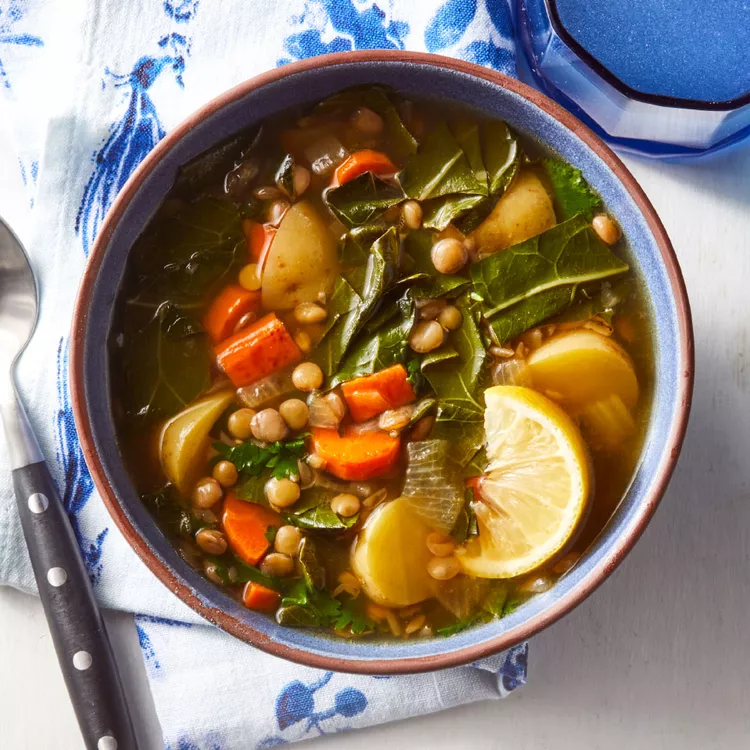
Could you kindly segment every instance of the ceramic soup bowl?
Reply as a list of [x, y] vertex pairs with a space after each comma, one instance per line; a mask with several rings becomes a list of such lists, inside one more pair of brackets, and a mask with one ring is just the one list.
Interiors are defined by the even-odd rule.
[[[660, 501], [676, 463], [686, 427], [692, 390], [693, 352], [689, 305], [675, 254], [654, 209], [630, 173], [608, 147], [572, 115], [533, 89], [488, 69], [452, 59], [417, 53], [367, 51], [322, 57], [288, 65], [248, 81], [217, 97], [168, 134], [141, 164], [120, 193], [101, 228], [83, 280], [73, 326], [72, 383], [76, 420], [86, 458], [101, 496], [126, 539], [158, 578], [186, 603], [218, 627], [274, 655], [324, 669], [379, 674], [414, 672], [461, 665], [500, 651], [529, 638], [571, 610], [608, 577], [637, 541]], [[340, 639], [312, 630], [288, 628], [230, 598], [184, 562], [141, 502], [120, 455], [111, 405], [107, 343], [114, 304], [131, 247], [171, 187], [179, 167], [223, 140], [288, 108], [311, 105], [346, 87], [372, 83], [387, 84], [403, 94], [453, 102], [508, 122], [510, 126], [580, 168], [622, 226], [629, 249], [629, 259], [643, 288], [653, 324], [654, 385], [648, 427], [637, 468], [627, 491], [614, 514], [576, 567], [546, 592], [535, 597], [504, 618], [447, 637], [385, 642]]]

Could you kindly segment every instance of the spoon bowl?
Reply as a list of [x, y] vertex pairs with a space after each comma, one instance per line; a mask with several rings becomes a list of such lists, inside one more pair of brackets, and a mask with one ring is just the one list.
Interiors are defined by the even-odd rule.
[[36, 325], [38, 304], [38, 294], [37, 285], [27, 256], [21, 243], [5, 222], [0, 217], [0, 367], [7, 370], [11, 367], [30, 339]]
[[0, 218], [0, 413], [7, 440], [18, 512], [38, 588], [62, 671], [87, 749], [108, 747], [123, 750], [136, 750], [137, 745], [109, 639], [69, 520], [16, 390], [13, 376], [16, 363], [34, 332], [38, 315], [38, 287], [24, 246], [4, 221]]

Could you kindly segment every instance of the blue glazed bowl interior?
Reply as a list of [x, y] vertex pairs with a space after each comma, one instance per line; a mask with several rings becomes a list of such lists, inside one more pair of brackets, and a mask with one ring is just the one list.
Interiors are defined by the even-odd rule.
[[[647, 491], [665, 460], [666, 446], [679, 410], [681, 370], [684, 353], [680, 349], [677, 308], [667, 270], [655, 239], [634, 200], [609, 167], [573, 132], [525, 98], [496, 84], [456, 70], [412, 62], [393, 60], [373, 62], [354, 62], [298, 71], [249, 91], [215, 111], [186, 133], [150, 171], [112, 232], [91, 292], [87, 322], [83, 337], [83, 376], [86, 406], [93, 439], [108, 480], [133, 528], [144, 538], [154, 556], [206, 606], [219, 609], [277, 643], [297, 651], [348, 661], [354, 670], [366, 669], [366, 662], [434, 657], [487, 643], [537, 617], [593, 575], [602, 565], [615, 540], [633, 530]], [[651, 418], [638, 468], [627, 493], [613, 517], [575, 569], [545, 593], [534, 598], [506, 617], [447, 638], [381, 643], [336, 639], [311, 631], [281, 627], [271, 619], [248, 610], [206, 580], [183, 561], [142, 504], [120, 457], [111, 407], [107, 345], [113, 309], [130, 248], [171, 187], [179, 167], [226, 138], [292, 106], [312, 104], [345, 87], [374, 82], [388, 85], [406, 95], [450, 100], [508, 122], [511, 127], [559, 153], [564, 159], [583, 170], [586, 179], [601, 195], [622, 226], [630, 247], [633, 269], [647, 287], [653, 325], [655, 377]]]

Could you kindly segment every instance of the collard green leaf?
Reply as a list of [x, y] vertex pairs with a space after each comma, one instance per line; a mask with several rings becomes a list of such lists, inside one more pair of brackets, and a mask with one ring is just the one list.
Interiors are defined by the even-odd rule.
[[221, 182], [225, 175], [230, 170], [239, 162], [258, 137], [259, 131], [249, 137], [246, 133], [232, 136], [202, 153], [180, 168], [175, 183], [174, 189], [175, 193], [189, 197], [199, 194], [206, 188]]
[[355, 227], [348, 232], [344, 237], [341, 242], [339, 250], [339, 259], [341, 264], [345, 267], [355, 267], [365, 264], [369, 256], [370, 249], [374, 241], [384, 233], [385, 229], [384, 225], [366, 225], [361, 227]]
[[546, 290], [527, 298], [496, 314], [489, 322], [492, 337], [496, 344], [501, 345], [566, 309], [572, 304], [576, 294], [577, 285], [568, 285]]
[[317, 486], [303, 490], [300, 500], [295, 505], [292, 512], [285, 516], [285, 520], [290, 524], [300, 528], [323, 531], [340, 531], [350, 528], [356, 523], [358, 516], [347, 518], [339, 518], [330, 508], [331, 499], [340, 492]]
[[348, 277], [363, 301], [363, 305], [359, 310], [359, 314], [366, 318], [373, 312], [379, 300], [393, 285], [396, 281], [399, 273], [400, 247], [397, 229], [392, 226], [373, 242], [370, 249], [370, 257], [361, 275], [352, 274]]
[[274, 526], [268, 526], [264, 535], [269, 544], [273, 545], [278, 531], [278, 527]]
[[352, 517], [342, 518], [332, 511], [329, 505], [322, 504], [303, 512], [286, 516], [289, 524], [305, 529], [323, 531], [341, 531], [351, 528], [358, 521], [358, 514]]
[[270, 473], [266, 473], [256, 476], [250, 476], [238, 486], [234, 490], [238, 497], [248, 502], [263, 505], [266, 507], [271, 507], [266, 497], [264, 488], [266, 480], [270, 477]]
[[461, 147], [479, 184], [487, 185], [488, 179], [488, 175], [485, 166], [482, 153], [482, 146], [478, 124], [469, 120], [461, 120], [452, 124], [451, 129], [457, 141]]
[[340, 186], [330, 189], [325, 194], [325, 200], [332, 213], [347, 227], [363, 226], [375, 222], [389, 208], [401, 202], [405, 197], [401, 188], [391, 183], [381, 180], [369, 171]]
[[435, 596], [442, 606], [454, 615], [459, 621], [481, 612], [483, 603], [490, 591], [491, 585], [489, 580], [485, 578], [476, 578], [468, 576], [457, 576], [451, 579], [435, 582]]
[[463, 315], [462, 327], [452, 335], [451, 342], [458, 354], [459, 362], [451, 359], [427, 368], [424, 374], [435, 392], [438, 402], [436, 425], [431, 434], [431, 438], [447, 440], [452, 445], [454, 459], [462, 466], [468, 465], [484, 443], [484, 408], [483, 389], [486, 372], [487, 355], [472, 311], [466, 301], [462, 300], [457, 304]]
[[458, 352], [452, 347], [448, 345], [443, 345], [438, 349], [424, 355], [421, 360], [421, 367], [422, 371], [431, 365], [437, 364], [445, 361], [459, 358]]
[[210, 383], [210, 370], [211, 358], [207, 342], [200, 327], [193, 319], [183, 315], [178, 307], [166, 301], [159, 306], [142, 329], [127, 332], [124, 345], [122, 374], [124, 379], [123, 398], [127, 416], [142, 419], [169, 416], [176, 413], [203, 392]]
[[573, 322], [586, 321], [597, 315], [610, 319], [616, 308], [636, 292], [635, 280], [629, 277], [615, 279], [611, 282], [605, 281], [595, 289], [584, 288], [579, 290], [574, 304], [558, 316], [552, 322]]
[[520, 157], [520, 148], [517, 140], [506, 124], [500, 121], [492, 121], [481, 124], [481, 135], [483, 162], [487, 172], [489, 187], [490, 195], [501, 195], [510, 182], [518, 169]]
[[408, 260], [410, 272], [428, 275], [429, 281], [417, 283], [418, 290], [414, 296], [433, 297], [440, 297], [456, 294], [470, 283], [466, 277], [457, 274], [453, 275], [448, 275], [436, 273], [431, 257], [431, 250], [434, 240], [434, 234], [426, 230], [420, 229], [409, 233], [404, 240], [404, 253]]
[[482, 444], [479, 450], [474, 455], [469, 463], [465, 465], [466, 472], [472, 476], [476, 476], [485, 473], [488, 463], [488, 459], [484, 442], [484, 435], [482, 432]]
[[192, 539], [199, 528], [205, 525], [203, 521], [195, 517], [190, 511], [181, 504], [179, 494], [173, 486], [169, 484], [159, 490], [141, 495], [141, 499], [146, 506], [159, 523], [174, 535], [187, 539]]
[[423, 202], [423, 227], [432, 229], [443, 230], [452, 222], [463, 216], [488, 199], [481, 195], [449, 195]]
[[500, 581], [493, 581], [491, 589], [484, 601], [482, 608], [487, 612], [495, 617], [502, 617], [505, 612], [505, 604], [508, 598], [509, 588], [507, 583]]
[[458, 216], [453, 222], [463, 234], [469, 234], [488, 216], [518, 171], [521, 158], [521, 150], [517, 140], [504, 122], [486, 122], [480, 126], [480, 136], [483, 163], [486, 171], [486, 179], [488, 183], [489, 196], [479, 201], [469, 210]]
[[[471, 410], [464, 405], [458, 409], [444, 411], [442, 421], [439, 418], [430, 434], [431, 439], [441, 439], [450, 442], [453, 449], [453, 457], [458, 464], [467, 469], [473, 465], [476, 456], [480, 454], [484, 443], [485, 434], [484, 433], [483, 414], [481, 410]], [[455, 421], [446, 417], [451, 413], [456, 415]]]
[[341, 364], [339, 371], [332, 377], [330, 383], [331, 387], [355, 378], [370, 374], [396, 364], [405, 362], [408, 349], [408, 338], [415, 321], [416, 313], [415, 306], [410, 299], [400, 305], [398, 317], [372, 333], [359, 337]]
[[546, 158], [540, 162], [547, 176], [553, 191], [554, 205], [559, 220], [563, 221], [580, 214], [590, 220], [601, 205], [601, 200], [588, 184], [580, 170], [559, 159], [553, 158]]
[[338, 93], [322, 102], [316, 109], [323, 111], [339, 108], [353, 108], [361, 106], [367, 107], [375, 112], [384, 120], [386, 137], [392, 148], [392, 155], [400, 162], [417, 151], [417, 142], [403, 123], [392, 101], [386, 88], [374, 86], [354, 88]]
[[340, 275], [335, 284], [334, 291], [331, 297], [327, 321], [328, 327], [318, 346], [314, 349], [311, 359], [318, 364], [326, 375], [330, 376], [337, 368], [356, 332], [359, 322], [357, 312], [363, 301], [354, 289], [344, 277]]
[[425, 138], [416, 155], [412, 157], [398, 177], [406, 195], [413, 199], [424, 200], [454, 194], [487, 195], [487, 185], [478, 181], [460, 145], [444, 122], [439, 122]]
[[395, 228], [390, 228], [373, 243], [366, 264], [352, 270], [347, 280], [342, 277], [337, 281], [329, 308], [328, 324], [329, 328], [311, 357], [329, 377], [337, 370], [355, 336], [365, 325], [383, 296], [394, 283], [398, 275], [399, 255], [398, 237]]
[[423, 418], [435, 410], [437, 405], [437, 400], [431, 397], [427, 397], [420, 400], [415, 406], [414, 411], [407, 427], [411, 427]]
[[[244, 561], [230, 553], [219, 556], [208, 556], [207, 558], [214, 566], [215, 571], [225, 585], [235, 585], [250, 582], [254, 582], [273, 590], [281, 592], [289, 587], [289, 580], [265, 575], [260, 569], [247, 565]], [[230, 568], [235, 568], [231, 576], [229, 572]]]
[[491, 196], [484, 198], [468, 211], [458, 217], [454, 222], [456, 228], [465, 235], [469, 234], [487, 218], [494, 208], [500, 196]]
[[600, 240], [584, 217], [579, 215], [530, 239], [487, 257], [472, 267], [471, 275], [475, 291], [484, 301], [484, 315], [489, 318], [501, 311], [527, 298], [553, 288], [589, 282], [623, 273], [628, 270], [628, 265], [613, 254], [607, 245]]
[[242, 264], [246, 252], [239, 209], [231, 202], [214, 198], [202, 198], [186, 205], [174, 215], [161, 214], [155, 221], [150, 230], [139, 238], [133, 248], [130, 271], [134, 281], [135, 295], [127, 299], [127, 315], [138, 314], [138, 308], [155, 308], [167, 301], [177, 305], [200, 304], [209, 293]]
[[459, 364], [452, 360], [427, 368], [425, 374], [438, 399], [438, 422], [483, 422], [483, 396], [481, 389], [487, 356], [473, 312], [465, 300], [460, 300], [457, 304], [463, 315], [463, 324], [451, 337], [451, 342], [459, 357]]
[[294, 158], [290, 153], [284, 156], [274, 176], [274, 181], [279, 190], [280, 190], [293, 200], [297, 198], [294, 186]]
[[304, 537], [299, 548], [298, 558], [303, 577], [309, 590], [319, 590], [325, 588], [325, 571], [318, 558], [315, 542], [309, 537]]

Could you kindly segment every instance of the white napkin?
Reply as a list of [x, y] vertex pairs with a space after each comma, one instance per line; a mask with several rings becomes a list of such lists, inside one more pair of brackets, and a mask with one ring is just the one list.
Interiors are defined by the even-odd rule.
[[[526, 680], [526, 646], [467, 667], [422, 676], [378, 678], [338, 674], [300, 667], [263, 654], [209, 626], [158, 582], [124, 541], [95, 492], [76, 437], [67, 382], [68, 335], [75, 293], [93, 238], [119, 187], [163, 134], [200, 105], [231, 86], [276, 65], [325, 52], [367, 48], [417, 49], [450, 54], [515, 74], [511, 13], [506, 0], [255, 0], [0, 0], [0, 212], [14, 227], [27, 247], [39, 277], [42, 298], [39, 328], [18, 370], [19, 387], [63, 496], [101, 605], [136, 612], [136, 623], [167, 748], [259, 748], [438, 710], [476, 700], [501, 697]], [[31, 592], [35, 587], [8, 479], [7, 457], [0, 440], [0, 582]]]

